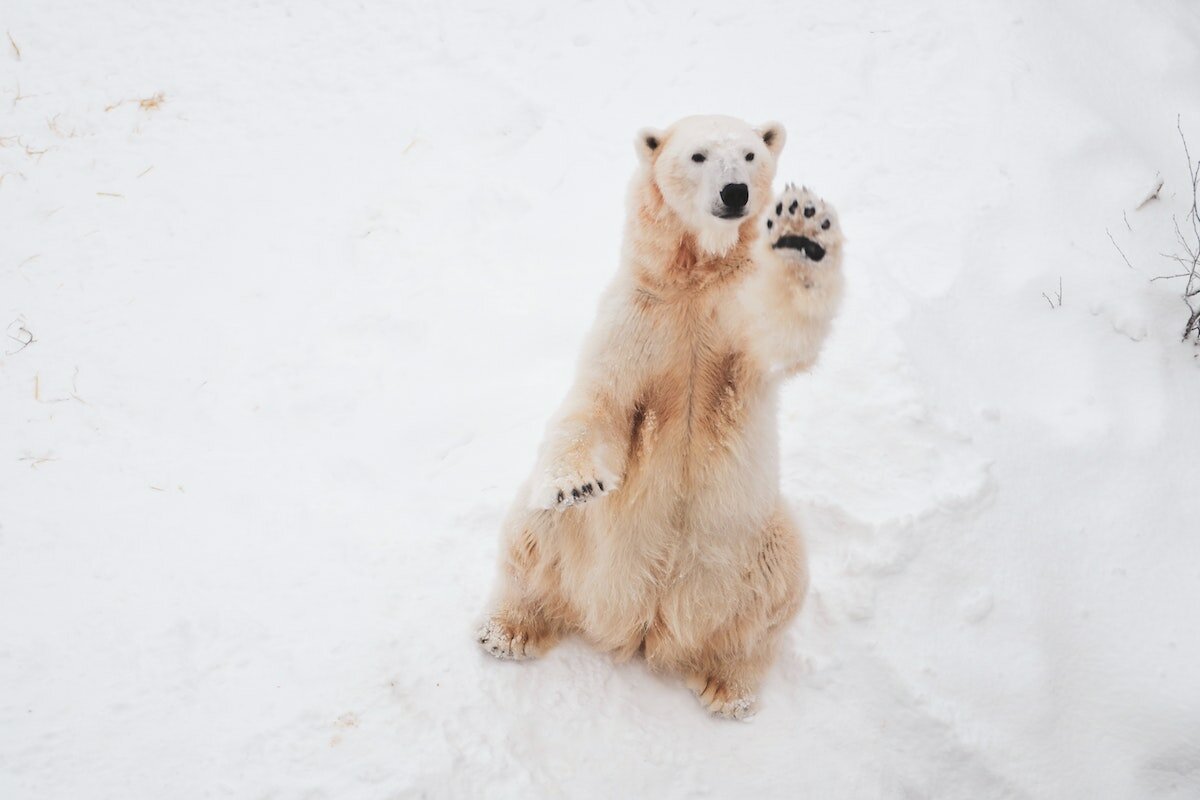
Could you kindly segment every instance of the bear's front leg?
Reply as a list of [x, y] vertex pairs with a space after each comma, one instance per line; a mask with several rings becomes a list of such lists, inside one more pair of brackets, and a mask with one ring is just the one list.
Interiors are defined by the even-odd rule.
[[593, 500], [617, 489], [620, 483], [619, 474], [610, 466], [611, 462], [603, 444], [592, 447], [575, 449], [545, 462], [536, 469], [530, 503], [533, 508], [561, 510]]
[[540, 615], [514, 605], [503, 605], [477, 630], [476, 639], [485, 651], [500, 659], [522, 661], [539, 657], [555, 645], [559, 638], [559, 630]]
[[842, 268], [843, 239], [836, 213], [832, 206], [808, 190], [789, 185], [767, 212], [765, 241], [758, 251], [758, 272], [745, 288], [742, 298], [742, 308], [755, 335], [755, 348], [764, 362], [785, 372], [792, 373], [809, 368], [815, 362], [841, 301], [844, 282]]
[[571, 414], [551, 425], [533, 476], [530, 503], [531, 508], [561, 510], [597, 499], [617, 489], [621, 482], [620, 467], [624, 454], [616, 443], [617, 427], [613, 421], [614, 414], [601, 400], [586, 403], [587, 412]]

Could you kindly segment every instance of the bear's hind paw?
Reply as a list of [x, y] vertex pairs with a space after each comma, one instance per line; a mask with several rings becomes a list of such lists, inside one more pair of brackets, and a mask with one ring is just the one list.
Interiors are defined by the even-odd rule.
[[732, 686], [721, 680], [695, 673], [686, 680], [686, 684], [696, 695], [702, 707], [712, 715], [727, 719], [746, 720], [752, 717], [757, 711], [757, 698], [752, 694], [735, 690]]

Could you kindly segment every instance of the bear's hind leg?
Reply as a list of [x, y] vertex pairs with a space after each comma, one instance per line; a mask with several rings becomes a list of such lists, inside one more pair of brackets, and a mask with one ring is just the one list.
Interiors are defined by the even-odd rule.
[[790, 516], [781, 506], [762, 531], [757, 558], [743, 576], [749, 591], [731, 622], [713, 635], [698, 658], [694, 659], [685, 672], [685, 683], [697, 696], [702, 706], [711, 713], [727, 718], [742, 719], [752, 716], [756, 709], [756, 689], [773, 661], [780, 637], [802, 604], [808, 581], [806, 561], [802, 541]]
[[557, 643], [566, 628], [566, 604], [560, 591], [557, 559], [544, 551], [539, 545], [540, 534], [546, 534], [526, 518], [510, 523], [506, 558], [496, 603], [487, 620], [477, 632], [477, 640], [486, 651], [500, 659], [525, 660], [543, 655]]
[[729, 719], [745, 719], [753, 716], [757, 709], [757, 698], [752, 688], [758, 683], [756, 675], [752, 680], [742, 680], [731, 675], [723, 678], [700, 672], [690, 674], [685, 679], [685, 685], [695, 693], [702, 707], [711, 714]]

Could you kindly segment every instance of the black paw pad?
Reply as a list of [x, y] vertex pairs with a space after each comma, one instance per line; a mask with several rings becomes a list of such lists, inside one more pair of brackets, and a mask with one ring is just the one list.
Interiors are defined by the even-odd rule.
[[794, 200], [791, 204], [788, 209], [790, 214], [794, 214], [798, 208], [799, 204], [798, 200]]
[[776, 207], [776, 213], [777, 215], [781, 215], [783, 210], [783, 206], [782, 202], [779, 202]]
[[810, 218], [814, 216], [816, 212], [815, 207], [811, 206], [806, 206], [804, 210], [804, 215], [806, 218]]
[[830, 228], [831, 224], [830, 220], [826, 219], [821, 223], [821, 227], [823, 230], [827, 230]]
[[769, 231], [773, 226], [773, 221], [768, 219], [766, 223], [766, 227], [767, 227]]
[[771, 246], [775, 249], [793, 249], [803, 252], [811, 261], [818, 262], [824, 258], [826, 251], [821, 245], [805, 236], [789, 235], [780, 237], [779, 241]]

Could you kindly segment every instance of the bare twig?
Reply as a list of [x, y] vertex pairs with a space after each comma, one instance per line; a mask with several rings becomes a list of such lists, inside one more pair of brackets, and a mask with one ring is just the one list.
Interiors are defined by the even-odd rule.
[[1194, 257], [1198, 254], [1193, 252], [1190, 244], [1180, 229], [1178, 219], [1177, 217], [1173, 216], [1173, 221], [1178, 242], [1182, 246], [1189, 257]]
[[[1180, 265], [1184, 271], [1170, 275], [1159, 276], [1151, 280], [1187, 278], [1181, 294], [1181, 298], [1189, 311], [1182, 338], [1185, 342], [1195, 334], [1195, 342], [1200, 345], [1200, 309], [1193, 301], [1200, 293], [1200, 161], [1193, 162], [1187, 140], [1182, 128], [1181, 117], [1177, 117], [1177, 127], [1184, 150], [1191, 191], [1191, 203], [1184, 217], [1184, 224], [1181, 228], [1179, 217], [1173, 215], [1173, 220], [1177, 243], [1186, 255], [1161, 254]], [[1185, 229], [1190, 229], [1190, 234]]]
[[1136, 271], [1134, 267], [1116, 242], [1106, 227], [1106, 233], [1110, 239], [1110, 240], [1129, 268]]
[[1063, 298], [1062, 280], [1061, 275], [1058, 282], [1058, 289], [1055, 297], [1053, 300], [1048, 293], [1043, 292], [1042, 295], [1047, 301], [1051, 308], [1061, 307]]
[[12, 36], [11, 32], [7, 31], [6, 32], [7, 37], [18, 61], [21, 60], [21, 51], [19, 47]]

